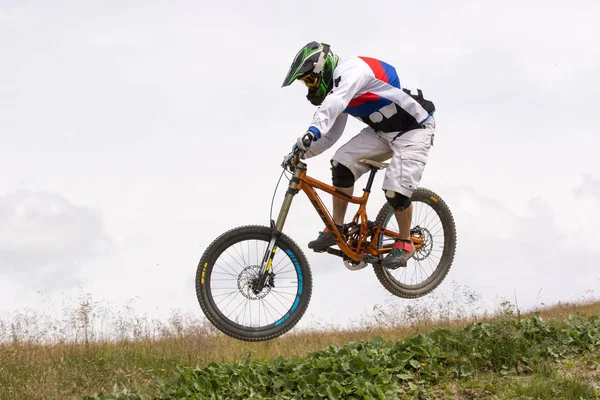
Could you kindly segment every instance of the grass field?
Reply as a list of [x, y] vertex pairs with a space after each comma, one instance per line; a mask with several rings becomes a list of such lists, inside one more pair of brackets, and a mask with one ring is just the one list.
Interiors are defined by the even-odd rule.
[[59, 320], [28, 312], [17, 314], [11, 320], [0, 321], [0, 399], [140, 399], [151, 398], [226, 399], [301, 398], [330, 399], [398, 399], [402, 398], [437, 399], [596, 399], [600, 393], [600, 319], [600, 301], [586, 301], [538, 308], [539, 313], [522, 312], [508, 301], [494, 313], [470, 314], [464, 311], [478, 302], [473, 293], [466, 292], [456, 301], [420, 303], [410, 306], [378, 308], [372, 317], [351, 328], [322, 327], [294, 332], [269, 342], [247, 343], [227, 338], [205, 322], [175, 314], [166, 324], [133, 314], [116, 314], [98, 321], [99, 306], [85, 296]]

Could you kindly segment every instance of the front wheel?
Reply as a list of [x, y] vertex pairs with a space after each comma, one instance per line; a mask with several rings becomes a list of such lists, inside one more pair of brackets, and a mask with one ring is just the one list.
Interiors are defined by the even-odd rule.
[[270, 273], [262, 290], [257, 291], [256, 286], [260, 273], [261, 263], [273, 234], [273, 228], [253, 225], [235, 228], [216, 238], [205, 251], [200, 260], [196, 274], [196, 292], [199, 303], [205, 315], [217, 329], [234, 338], [247, 341], [257, 341], [270, 340], [283, 334], [297, 324], [307, 309], [312, 291], [312, 277], [307, 259], [296, 243], [286, 235], [281, 232], [275, 243], [275, 255], [271, 265]]
[[[411, 230], [411, 237], [417, 249], [412, 258], [408, 260], [407, 264], [394, 269], [389, 269], [377, 264], [373, 265], [377, 277], [381, 284], [393, 295], [403, 298], [416, 298], [421, 297], [433, 291], [444, 279], [448, 274], [454, 258], [456, 246], [456, 229], [454, 219], [448, 206], [437, 194], [430, 190], [419, 187], [413, 194], [411, 199], [413, 204]], [[392, 206], [387, 202], [379, 212], [375, 222], [376, 226], [385, 228], [398, 232], [398, 226]], [[395, 238], [382, 234], [377, 244], [378, 248], [388, 248], [392, 246]]]

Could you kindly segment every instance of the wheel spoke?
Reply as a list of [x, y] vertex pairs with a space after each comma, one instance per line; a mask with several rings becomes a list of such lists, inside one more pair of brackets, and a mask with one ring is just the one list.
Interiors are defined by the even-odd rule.
[[261, 263], [270, 240], [270, 234], [246, 239], [241, 238], [237, 240], [228, 242], [227, 247], [221, 247], [220, 253], [214, 256], [211, 262], [211, 268], [203, 272], [203, 280], [209, 280], [201, 286], [212, 300], [211, 305], [219, 319], [227, 324], [234, 325], [239, 329], [245, 327], [251, 327], [260, 329], [272, 327], [275, 322], [281, 320], [286, 314], [290, 312], [295, 303], [301, 279], [306, 291], [307, 282], [305, 277], [300, 278], [301, 273], [294, 263], [295, 258], [291, 258], [284, 248], [277, 241], [276, 246], [281, 249], [275, 253], [270, 272], [262, 289], [257, 291], [261, 270]]
[[[433, 200], [428, 192], [422, 193], [418, 193], [412, 199], [413, 208], [411, 226], [411, 234], [415, 243], [417, 238], [423, 239], [419, 247], [406, 265], [391, 269], [382, 268], [381, 273], [378, 271], [378, 277], [387, 289], [400, 296], [405, 294], [414, 297], [413, 290], [420, 290], [419, 296], [423, 295], [422, 289], [429, 286], [434, 287], [438, 285], [432, 277], [440, 275], [439, 268], [444, 260], [448, 237], [447, 229], [453, 229], [450, 233], [454, 235], [454, 228], [442, 219], [442, 213], [447, 211], [440, 207], [440, 199], [437, 201]], [[387, 206], [386, 213], [378, 215], [377, 223], [381, 224], [382, 228], [399, 231], [393, 208]], [[378, 248], [391, 247], [393, 238], [383, 234], [379, 239]], [[453, 218], [449, 220], [453, 225]]]

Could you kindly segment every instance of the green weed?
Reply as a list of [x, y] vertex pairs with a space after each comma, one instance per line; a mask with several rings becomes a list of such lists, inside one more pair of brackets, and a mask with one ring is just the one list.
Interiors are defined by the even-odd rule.
[[200, 368], [178, 365], [172, 379], [156, 378], [150, 390], [116, 389], [112, 392], [88, 396], [86, 400], [115, 399], [140, 399], [149, 398], [174, 399], [364, 399], [439, 398], [442, 384], [472, 380], [481, 374], [492, 373], [497, 380], [521, 377], [526, 380], [508, 389], [501, 384], [484, 389], [489, 393], [503, 393], [511, 398], [595, 398], [597, 391], [593, 384], [556, 376], [555, 367], [570, 358], [596, 354], [600, 348], [600, 320], [596, 315], [586, 319], [574, 316], [564, 321], [543, 319], [537, 314], [529, 318], [505, 318], [496, 323], [473, 323], [461, 329], [438, 328], [426, 334], [416, 334], [403, 340], [386, 341], [380, 337], [367, 341], [351, 342], [344, 346], [330, 346], [302, 357], [277, 357], [271, 360], [256, 360], [252, 354], [230, 363], [209, 363]]

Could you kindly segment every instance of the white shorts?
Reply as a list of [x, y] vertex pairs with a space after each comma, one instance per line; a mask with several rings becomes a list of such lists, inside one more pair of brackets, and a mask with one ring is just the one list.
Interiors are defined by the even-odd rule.
[[390, 164], [386, 170], [382, 190], [392, 190], [410, 198], [418, 186], [422, 176], [423, 171], [428, 159], [428, 153], [432, 144], [433, 137], [435, 130], [435, 121], [432, 115], [421, 127], [404, 133], [392, 142], [398, 132], [379, 132], [370, 127], [366, 127], [344, 145], [339, 148], [332, 159], [332, 163], [337, 162], [347, 167], [353, 174], [356, 180], [369, 171], [371, 167], [358, 161], [363, 158], [383, 162], [391, 158]]

